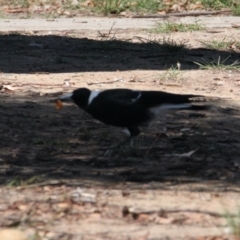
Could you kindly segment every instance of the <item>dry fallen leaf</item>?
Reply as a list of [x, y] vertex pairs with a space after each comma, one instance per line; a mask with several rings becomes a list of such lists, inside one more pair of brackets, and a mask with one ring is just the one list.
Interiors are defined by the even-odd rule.
[[232, 26], [232, 28], [240, 28], [240, 25], [236, 24], [233, 23]]
[[141, 214], [136, 214], [136, 220], [137, 220], [141, 222], [147, 222], [151, 220], [150, 218], [152, 217], [148, 214], [144, 213], [139, 213]]
[[87, 7], [94, 7], [95, 5], [94, 1], [90, 0], [88, 0], [79, 4], [82, 6]]
[[58, 110], [62, 109], [63, 105], [61, 100], [57, 100], [55, 103], [55, 105]]
[[196, 149], [186, 153], [180, 154], [165, 154], [165, 156], [169, 156], [182, 157], [191, 157], [199, 148]]
[[2, 85], [2, 88], [6, 91], [14, 91], [19, 88], [15, 87], [14, 87], [9, 84], [7, 85]]
[[79, 188], [76, 189], [76, 190], [72, 192], [72, 200], [75, 202], [80, 202], [91, 203], [95, 203], [96, 201], [96, 194], [88, 193], [89, 192], [84, 192], [83, 189]]
[[28, 9], [26, 8], [9, 8], [4, 10], [7, 12], [10, 13], [17, 13], [28, 12]]
[[24, 211], [28, 210], [29, 208], [29, 206], [25, 204], [19, 204], [18, 207], [19, 210]]
[[65, 212], [69, 210], [71, 206], [70, 202], [61, 202], [59, 203], [58, 203], [54, 205], [54, 209], [59, 212]]
[[155, 220], [156, 223], [159, 224], [166, 225], [171, 224], [176, 220], [172, 217], [168, 217], [170, 218], [166, 217], [168, 218], [162, 217], [157, 217]]

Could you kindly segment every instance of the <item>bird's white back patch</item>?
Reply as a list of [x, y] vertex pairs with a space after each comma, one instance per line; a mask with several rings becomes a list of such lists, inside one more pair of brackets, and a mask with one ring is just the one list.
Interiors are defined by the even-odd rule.
[[95, 98], [99, 95], [100, 91], [91, 91], [91, 93], [88, 100], [88, 105], [90, 105], [94, 98]]
[[183, 104], [163, 104], [159, 106], [151, 108], [150, 109], [151, 112], [155, 114], [158, 114], [162, 112], [163, 111], [177, 109], [179, 109], [189, 108], [193, 105], [190, 103], [185, 103]]
[[122, 131], [129, 136], [131, 136], [131, 135], [130, 131], [126, 128], [125, 127]]
[[135, 99], [132, 99], [132, 102], [136, 102], [142, 95], [140, 91], [138, 95]]
[[67, 93], [61, 96], [60, 95], [60, 100], [62, 100], [71, 99], [71, 98], [73, 94], [72, 91], [71, 93]]

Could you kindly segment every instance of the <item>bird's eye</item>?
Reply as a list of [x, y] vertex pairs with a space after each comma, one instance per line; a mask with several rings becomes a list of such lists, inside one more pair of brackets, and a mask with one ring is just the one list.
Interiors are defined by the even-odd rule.
[[62, 109], [63, 105], [62, 101], [58, 99], [55, 103], [56, 110], [57, 109], [59, 110]]

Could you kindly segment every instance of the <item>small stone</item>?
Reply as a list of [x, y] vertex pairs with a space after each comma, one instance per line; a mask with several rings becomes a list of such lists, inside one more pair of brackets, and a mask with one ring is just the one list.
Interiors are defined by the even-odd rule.
[[23, 232], [19, 230], [15, 229], [4, 229], [0, 231], [0, 239], [3, 240], [27, 240], [27, 238]]
[[74, 5], [78, 5], [79, 4], [78, 0], [72, 0], [71, 4]]
[[219, 81], [215, 83], [216, 86], [220, 86], [224, 85], [224, 81]]

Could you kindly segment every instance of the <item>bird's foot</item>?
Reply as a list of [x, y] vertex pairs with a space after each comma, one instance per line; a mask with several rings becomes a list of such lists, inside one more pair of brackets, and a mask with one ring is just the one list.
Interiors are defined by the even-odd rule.
[[100, 148], [103, 150], [105, 150], [104, 157], [108, 157], [112, 155], [113, 153], [117, 153], [123, 151], [124, 151], [125, 148], [129, 147], [133, 147], [133, 144], [132, 137], [129, 137], [129, 138], [122, 142], [117, 145], [110, 147]]

